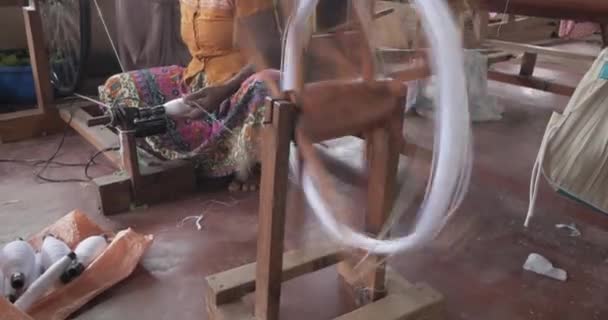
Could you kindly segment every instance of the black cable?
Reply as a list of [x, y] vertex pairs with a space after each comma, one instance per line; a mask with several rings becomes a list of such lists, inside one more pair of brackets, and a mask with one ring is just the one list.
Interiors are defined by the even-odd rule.
[[74, 178], [62, 179], [56, 179], [48, 178], [42, 175], [48, 168], [51, 163], [52, 163], [59, 153], [65, 142], [71, 123], [73, 119], [73, 113], [70, 113], [70, 117], [63, 132], [61, 139], [56, 149], [52, 155], [44, 162], [44, 164], [40, 170], [33, 172], [36, 178], [46, 182], [55, 183], [80, 182], [88, 182], [88, 180]]
[[88, 171], [90, 167], [91, 164], [93, 164], [95, 159], [106, 152], [112, 151], [116, 151], [120, 150], [120, 147], [110, 147], [101, 150], [95, 153], [90, 159], [87, 163], [84, 168], [84, 174], [87, 179], [92, 180], [94, 179], [90, 176], [89, 177]]

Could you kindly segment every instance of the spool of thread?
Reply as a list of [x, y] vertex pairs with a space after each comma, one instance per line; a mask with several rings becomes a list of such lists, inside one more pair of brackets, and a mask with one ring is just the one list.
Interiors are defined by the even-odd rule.
[[64, 257], [71, 252], [71, 250], [66, 243], [62, 241], [51, 235], [49, 235], [44, 238], [40, 253], [41, 264], [42, 270], [46, 270], [52, 265]]
[[57, 261], [47, 269], [47, 271], [35, 281], [32, 284], [15, 302], [15, 306], [22, 311], [27, 312], [35, 302], [39, 299], [50, 289], [51, 289], [65, 271], [67, 267], [71, 265], [76, 258], [75, 253], [71, 252], [70, 253]]
[[36, 259], [34, 250], [29, 243], [22, 240], [18, 240], [9, 243], [1, 250], [4, 257], [3, 270], [4, 275], [8, 278], [11, 287], [16, 290], [25, 290], [33, 281], [35, 277]]
[[5, 279], [2, 279], [5, 284], [4, 287], [3, 295], [9, 302], [14, 303], [17, 299], [17, 290], [16, 290], [10, 286], [9, 279], [7, 278], [3, 278]]
[[83, 273], [90, 264], [100, 255], [101, 255], [108, 246], [108, 239], [104, 236], [92, 236], [85, 239], [79, 243], [75, 250], [76, 259], [66, 270], [60, 279], [65, 283], [66, 283]]

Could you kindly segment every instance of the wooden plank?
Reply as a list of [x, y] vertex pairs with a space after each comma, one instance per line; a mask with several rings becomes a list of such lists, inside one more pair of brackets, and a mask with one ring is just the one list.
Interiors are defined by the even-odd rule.
[[[209, 302], [214, 305], [219, 306], [233, 302], [254, 291], [256, 286], [256, 262], [206, 277], [207, 291], [206, 295]], [[335, 247], [321, 247], [319, 248], [310, 248], [291, 251], [284, 254], [283, 259], [282, 274], [281, 281], [284, 282], [303, 275], [323, 269], [339, 262], [341, 250]]]
[[445, 319], [445, 306], [444, 297], [438, 292], [425, 284], [418, 284], [414, 285], [397, 273], [391, 267], [386, 267], [387, 291], [388, 293], [386, 297], [340, 317], [334, 320], [357, 320], [370, 319], [393, 320], [441, 320]]
[[260, 320], [278, 320], [281, 286], [285, 223], [286, 192], [288, 184], [288, 162], [291, 138], [293, 133], [294, 125], [295, 106], [288, 102], [274, 102], [268, 98], [266, 108], [273, 108], [272, 119], [266, 119], [267, 123], [264, 127], [262, 135], [262, 169], [257, 250], [256, 287], [256, 298], [255, 315]]
[[[387, 287], [389, 292], [387, 297], [376, 302], [367, 305], [360, 309], [337, 318], [339, 320], [366, 320], [370, 319], [387, 320], [441, 320], [445, 319], [445, 306], [444, 299], [442, 295], [425, 284], [412, 285], [412, 284], [389, 268], [387, 271]], [[215, 306], [211, 301], [207, 300], [207, 309], [210, 320], [254, 320], [256, 319], [252, 312], [250, 304], [244, 298], [219, 306]]]
[[23, 13], [26, 29], [26, 33], [30, 59], [33, 73], [38, 106], [40, 110], [46, 113], [51, 109], [52, 103], [54, 96], [53, 89], [50, 82], [50, 72], [49, 57], [47, 55], [41, 18], [39, 12], [33, 7], [23, 7]]
[[523, 44], [512, 42], [503, 41], [497, 40], [486, 40], [484, 44], [488, 46], [501, 49], [505, 51], [521, 52], [536, 53], [536, 54], [549, 55], [566, 59], [581, 60], [595, 61], [596, 56], [582, 53], [578, 53], [569, 51], [561, 50], [553, 48], [527, 44]]
[[555, 83], [550, 82], [533, 77], [525, 77], [517, 75], [509, 74], [501, 71], [489, 70], [488, 73], [488, 79], [496, 81], [508, 83], [540, 90], [566, 96], [572, 96], [576, 88], [571, 86]]
[[336, 318], [333, 320], [367, 320], [371, 319], [392, 320], [442, 320], [443, 313], [440, 296], [437, 295], [434, 290], [427, 286], [423, 285], [416, 288], [411, 288], [402, 293], [390, 294], [384, 298], [374, 303], [362, 307], [345, 315]]
[[[117, 147], [120, 145], [118, 136], [109, 129], [104, 126], [89, 127], [87, 123], [92, 116], [90, 115], [79, 107], [73, 107], [71, 108], [62, 108], [59, 113], [65, 122], [69, 122], [71, 127], [75, 130], [98, 150], [102, 150]], [[122, 164], [122, 160], [118, 151], [108, 151], [103, 154], [114, 164], [116, 168], [120, 168]]]
[[536, 65], [537, 58], [537, 54], [535, 53], [525, 52], [522, 58], [522, 60], [519, 75], [522, 76], [532, 76]]

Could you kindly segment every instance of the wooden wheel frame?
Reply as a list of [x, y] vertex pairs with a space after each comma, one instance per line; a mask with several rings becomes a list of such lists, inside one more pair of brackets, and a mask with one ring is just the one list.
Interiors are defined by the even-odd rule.
[[[361, 57], [361, 70], [364, 79], [359, 81], [343, 80], [317, 82], [301, 86], [302, 90], [285, 92], [285, 97], [277, 99], [267, 98], [262, 136], [262, 169], [257, 250], [257, 262], [206, 277], [207, 310], [211, 319], [239, 319], [278, 320], [282, 282], [336, 264], [343, 279], [354, 287], [359, 302], [369, 302], [360, 308], [336, 319], [441, 319], [443, 312], [443, 297], [427, 285], [413, 285], [386, 267], [383, 257], [374, 257], [366, 260], [370, 271], [362, 282], [365, 290], [355, 287], [362, 283], [353, 281], [355, 276], [341, 247], [323, 247], [284, 253], [286, 194], [288, 179], [290, 145], [294, 138], [305, 162], [311, 164], [317, 175], [325, 176], [321, 161], [315, 153], [313, 143], [329, 139], [362, 134], [366, 140], [369, 187], [365, 231], [377, 235], [386, 221], [395, 193], [395, 180], [400, 151], [404, 143], [402, 135], [404, 97], [407, 91], [402, 82], [429, 76], [427, 64], [417, 66], [394, 75], [395, 80], [374, 80], [370, 47], [363, 47]], [[242, 298], [255, 291], [255, 312], [248, 307]], [[361, 34], [360, 43], [367, 43], [365, 35]], [[337, 32], [334, 37], [342, 37], [345, 33]], [[298, 66], [298, 70], [304, 70], [303, 66]]]

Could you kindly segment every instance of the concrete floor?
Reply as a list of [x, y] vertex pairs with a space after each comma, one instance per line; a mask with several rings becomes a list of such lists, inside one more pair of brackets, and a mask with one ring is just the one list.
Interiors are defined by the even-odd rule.
[[[474, 128], [475, 158], [473, 178], [467, 198], [460, 209], [436, 241], [423, 250], [393, 257], [389, 264], [412, 281], [428, 283], [446, 296], [449, 319], [500, 320], [529, 319], [537, 320], [588, 319], [608, 319], [607, 291], [608, 285], [608, 217], [552, 192], [544, 182], [540, 191], [536, 217], [527, 231], [522, 226], [528, 202], [528, 188], [531, 169], [550, 113], [565, 107], [567, 98], [533, 90], [491, 82], [490, 90], [505, 108], [504, 119], [500, 122], [476, 124]], [[74, 318], [79, 319], [166, 319], [195, 320], [206, 319], [203, 292], [204, 276], [254, 261], [257, 223], [257, 194], [238, 194], [199, 192], [172, 203], [167, 203], [108, 218], [96, 213], [95, 190], [86, 183], [47, 184], [34, 181], [30, 166], [0, 162], [0, 243], [33, 233], [76, 207], [84, 210], [96, 221], [111, 229], [131, 227], [140, 232], [155, 234], [155, 240], [140, 267], [130, 278], [95, 299]], [[339, 285], [335, 270], [329, 269], [286, 283], [282, 309], [282, 319], [330, 319], [353, 308], [349, 297]], [[292, 248], [325, 240], [308, 212], [290, 201], [288, 212], [287, 248]], [[0, 158], [44, 158], [53, 152], [60, 137], [53, 136], [0, 146]], [[530, 252], [540, 253], [569, 272], [568, 282], [551, 280], [523, 271], [522, 265]], [[85, 162], [95, 150], [76, 134], [70, 133], [60, 155], [62, 161]], [[429, 149], [431, 140], [429, 121], [419, 118], [408, 121], [408, 130], [414, 143]], [[82, 177], [82, 168], [52, 168], [46, 173], [53, 177]], [[555, 223], [577, 223], [583, 235], [575, 238], [555, 228]], [[179, 227], [181, 219], [206, 212], [203, 230], [198, 231], [191, 222]], [[91, 171], [94, 176], [112, 172], [108, 165], [100, 164]], [[413, 169], [428, 168], [428, 159], [419, 158], [422, 165]], [[422, 177], [427, 172], [415, 169], [414, 175]], [[209, 200], [228, 203], [209, 205]]]

